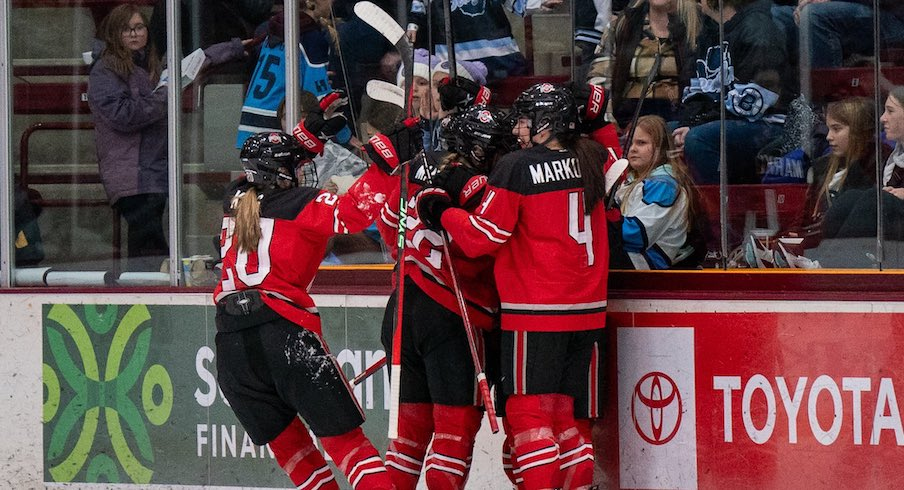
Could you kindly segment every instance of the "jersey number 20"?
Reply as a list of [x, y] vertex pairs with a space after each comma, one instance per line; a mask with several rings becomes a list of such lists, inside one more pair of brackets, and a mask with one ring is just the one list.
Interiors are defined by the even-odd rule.
[[[222, 282], [223, 291], [236, 291], [235, 279], [236, 275], [246, 286], [257, 286], [263, 283], [271, 268], [269, 249], [273, 235], [274, 220], [270, 218], [260, 218], [261, 237], [258, 244], [257, 251], [249, 253], [241, 250], [236, 250], [236, 258], [234, 267], [226, 267], [226, 278]], [[233, 244], [233, 235], [230, 230], [231, 226], [231, 218], [225, 217], [223, 223], [223, 232], [225, 236], [221, 250], [221, 256], [226, 257]], [[247, 269], [249, 258], [252, 254], [257, 256], [258, 270], [250, 273]]]

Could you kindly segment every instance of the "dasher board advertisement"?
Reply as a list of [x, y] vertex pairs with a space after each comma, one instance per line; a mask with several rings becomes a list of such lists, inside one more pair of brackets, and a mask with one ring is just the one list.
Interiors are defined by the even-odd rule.
[[[815, 305], [799, 304], [780, 312], [667, 312], [653, 304], [658, 311], [610, 314], [610, 338], [616, 345], [617, 367], [611, 373], [619, 382], [610, 392], [617, 401], [609, 405], [613, 427], [606, 425], [596, 454], [605, 472], [621, 488], [894, 488], [904, 486], [900, 464], [904, 443], [901, 409], [904, 393], [904, 312], [889, 304], [851, 307], [826, 302]], [[618, 437], [617, 449], [604, 439]], [[707, 307], [718, 309], [718, 302]]]

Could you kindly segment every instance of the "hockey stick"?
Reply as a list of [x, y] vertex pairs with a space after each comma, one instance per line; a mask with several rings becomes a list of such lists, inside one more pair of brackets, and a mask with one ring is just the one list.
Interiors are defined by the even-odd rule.
[[[400, 187], [397, 249], [396, 288], [397, 311], [392, 340], [390, 375], [390, 402], [388, 432], [388, 438], [393, 440], [398, 438], [400, 398], [401, 354], [404, 297], [405, 265], [405, 250], [407, 218], [408, 186], [408, 165], [404, 165], [400, 174]], [[407, 116], [411, 116], [411, 95], [413, 84], [413, 58], [414, 52], [404, 30], [388, 13], [369, 1], [361, 1], [354, 5], [354, 11], [357, 16], [380, 33], [395, 46], [402, 60], [405, 74], [405, 107]]]
[[[662, 59], [661, 51], [657, 51], [657, 53], [650, 71], [644, 81], [641, 94], [634, 112], [627, 140], [626, 140], [622, 154], [625, 158], [620, 159], [615, 162], [606, 173], [606, 188], [609, 189], [606, 200], [606, 209], [612, 209], [615, 204], [615, 195], [618, 188], [623, 184], [627, 177], [625, 171], [628, 166], [627, 156], [631, 146], [643, 103], [661, 67]], [[622, 169], [620, 173], [615, 174], [619, 167]], [[610, 172], [613, 178], [610, 185]]]
[[370, 99], [393, 104], [404, 110], [404, 91], [400, 88], [392, 83], [376, 79], [374, 79], [367, 82], [366, 87], [366, 94]]
[[[482, 363], [481, 357], [477, 349], [477, 334], [469, 315], [465, 299], [458, 281], [458, 276], [453, 265], [447, 232], [443, 230], [439, 233], [444, 249], [444, 260], [448, 268], [451, 282], [451, 287], [455, 295], [462, 319], [467, 339], [480, 394], [484, 405], [492, 433], [496, 434], [499, 430], [494, 401], [491, 395], [488, 383]], [[426, 159], [426, 154], [422, 153], [425, 166], [429, 165]], [[432, 185], [432, 175], [428, 173], [427, 180]]]
[[387, 358], [385, 356], [380, 359], [376, 361], [369, 366], [361, 373], [356, 376], [351, 382], [351, 386], [356, 386], [365, 380], [378, 372], [385, 366], [387, 362]]
[[457, 73], [457, 68], [455, 50], [455, 46], [452, 27], [451, 12], [451, 0], [442, 0], [443, 2], [444, 23], [445, 31], [445, 38], [448, 52], [447, 56], [449, 63], [449, 73], [450, 79], [455, 80]]

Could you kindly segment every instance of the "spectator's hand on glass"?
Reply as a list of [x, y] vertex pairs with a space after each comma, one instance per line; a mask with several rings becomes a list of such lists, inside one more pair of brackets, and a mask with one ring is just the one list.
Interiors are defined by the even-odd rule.
[[675, 146], [677, 150], [683, 150], [686, 136], [689, 131], [690, 127], [684, 126], [686, 127], [680, 127], [674, 130], [672, 134], [674, 141]]
[[543, 0], [541, 3], [541, 10], [547, 12], [553, 11], [559, 7], [564, 3], [564, 0]]
[[899, 199], [904, 200], [904, 188], [898, 188], [886, 186], [887, 187], [883, 187], [883, 190], [891, 194]]

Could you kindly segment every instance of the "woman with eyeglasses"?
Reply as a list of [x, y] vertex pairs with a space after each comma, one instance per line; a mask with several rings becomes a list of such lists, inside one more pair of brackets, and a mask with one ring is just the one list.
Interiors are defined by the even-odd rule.
[[[96, 148], [101, 179], [111, 205], [128, 223], [128, 270], [139, 271], [159, 270], [161, 263], [169, 254], [163, 226], [163, 217], [167, 199], [167, 93], [165, 85], [158, 85], [161, 68], [154, 46], [148, 43], [148, 20], [137, 5], [125, 4], [113, 9], [99, 26], [94, 52], [94, 62], [89, 77], [88, 100], [95, 126]], [[236, 38], [229, 42], [215, 45], [206, 49], [207, 63], [216, 64], [243, 57], [245, 42]]]

